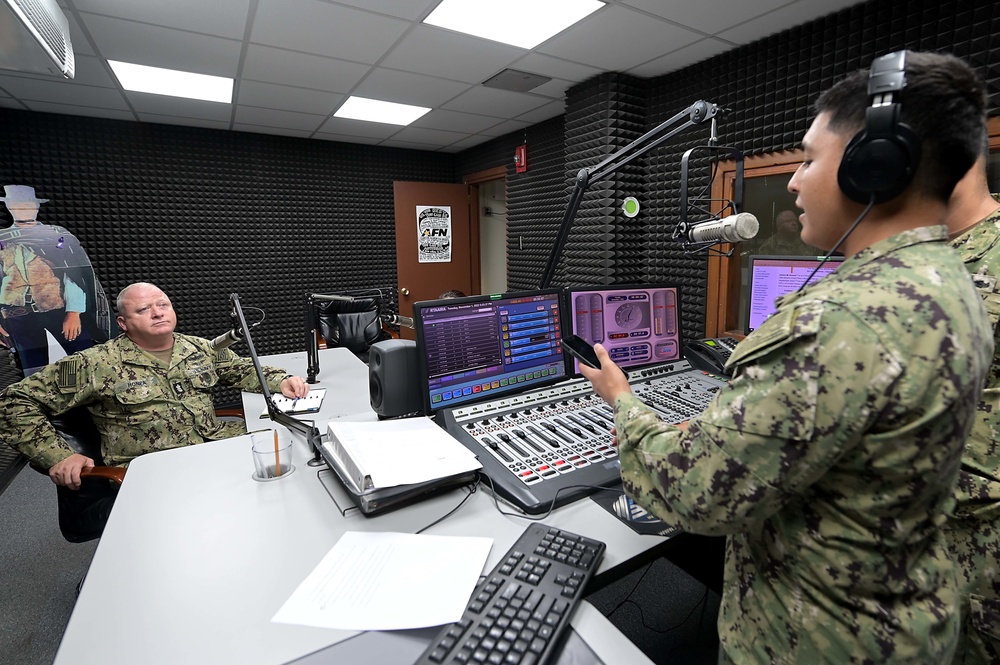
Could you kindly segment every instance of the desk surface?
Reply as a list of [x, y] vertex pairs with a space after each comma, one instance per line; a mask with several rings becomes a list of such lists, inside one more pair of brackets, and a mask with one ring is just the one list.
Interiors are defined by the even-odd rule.
[[[306, 465], [311, 453], [299, 435], [293, 435], [294, 473], [281, 481], [254, 482], [249, 436], [145, 455], [132, 462], [56, 656], [56, 663], [180, 663], [209, 662], [284, 663], [314, 652], [357, 633], [272, 623], [270, 618], [346, 530], [415, 532], [453, 509], [467, 492], [461, 488], [374, 518], [353, 511], [343, 517], [316, 476], [319, 468]], [[589, 499], [560, 508], [543, 521], [603, 541], [609, 545], [598, 576], [662, 543], [664, 539], [638, 535]], [[320, 384], [328, 389], [317, 423], [323, 431], [327, 418], [373, 419], [367, 396], [367, 367], [344, 349], [321, 350]], [[434, 534], [492, 537], [495, 541], [485, 568], [490, 570], [524, 530], [526, 519], [499, 515], [488, 492], [479, 491], [454, 515], [427, 531]], [[599, 613], [584, 610], [575, 621], [586, 624], [585, 640], [627, 650], [632, 646]], [[267, 357], [263, 361], [305, 374], [305, 353]], [[261, 396], [244, 395], [249, 428], [259, 429], [256, 417], [264, 407]], [[363, 641], [349, 640], [343, 643], [344, 655]], [[337, 500], [348, 506], [346, 494]]]

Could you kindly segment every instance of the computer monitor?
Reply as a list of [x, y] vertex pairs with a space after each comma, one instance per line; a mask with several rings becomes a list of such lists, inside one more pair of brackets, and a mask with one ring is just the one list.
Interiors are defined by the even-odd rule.
[[[659, 284], [636, 284], [608, 286], [568, 287], [565, 291], [565, 306], [567, 330], [593, 343], [601, 343], [617, 365], [623, 368], [677, 360], [682, 357], [681, 331], [678, 287]], [[579, 374], [579, 361], [567, 358], [568, 371]]]
[[545, 385], [565, 378], [566, 372], [561, 345], [560, 290], [552, 289], [419, 302], [414, 305], [413, 316], [417, 342], [420, 385], [426, 413], [431, 415], [443, 409], [501, 397], [527, 388]]
[[746, 303], [745, 332], [748, 334], [760, 326], [775, 310], [775, 300], [779, 297], [796, 291], [816, 269], [815, 274], [809, 282], [812, 283], [834, 271], [843, 260], [844, 256], [832, 256], [821, 266], [822, 257], [811, 256], [750, 255], [749, 260], [749, 273]]

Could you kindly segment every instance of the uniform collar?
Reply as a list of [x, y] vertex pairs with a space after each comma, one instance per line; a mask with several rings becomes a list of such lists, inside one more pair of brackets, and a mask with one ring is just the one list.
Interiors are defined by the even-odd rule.
[[[943, 225], [932, 225], [907, 230], [880, 241], [862, 250], [843, 261], [833, 274], [843, 275], [847, 273], [859, 272], [869, 263], [907, 247], [932, 242], [943, 242], [947, 240], [947, 228]], [[777, 306], [786, 305], [806, 296], [819, 285], [828, 279], [824, 278], [811, 284], [802, 290], [780, 297], [776, 301]]]
[[[129, 338], [124, 334], [120, 337], [122, 348], [121, 358], [124, 363], [143, 366], [159, 366], [154, 358], [140, 348]], [[170, 366], [174, 365], [198, 350], [191, 342], [181, 335], [174, 333], [174, 343]]]
[[[968, 263], [978, 261], [996, 245], [1000, 239], [1000, 209], [998, 209], [965, 232], [951, 241], [951, 245], [960, 253], [964, 262]], [[1000, 199], [1000, 195], [993, 194], [994, 199]]]

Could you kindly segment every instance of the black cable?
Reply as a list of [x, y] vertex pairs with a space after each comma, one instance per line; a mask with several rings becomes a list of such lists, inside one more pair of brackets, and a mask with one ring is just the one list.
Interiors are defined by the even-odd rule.
[[876, 197], [874, 192], [870, 201], [866, 207], [837, 242], [823, 257], [807, 278], [796, 291], [797, 294], [808, 285], [822, 265], [829, 260], [833, 253], [837, 251], [842, 244], [847, 238], [866, 217], [874, 206]]
[[436, 525], [446, 519], [459, 510], [470, 497], [477, 492], [481, 481], [481, 477], [478, 473], [476, 481], [468, 491], [467, 495], [452, 509], [444, 515], [415, 532], [415, 534], [419, 534]]
[[576, 489], [591, 489], [597, 491], [607, 491], [622, 492], [618, 487], [609, 487], [589, 485], [570, 485], [559, 488], [554, 494], [547, 510], [543, 513], [539, 515], [529, 515], [525, 513], [517, 513], [504, 511], [499, 505], [499, 498], [492, 480], [490, 477], [484, 474], [481, 477], [488, 482], [497, 512], [504, 516], [514, 517], [524, 519], [531, 521], [540, 521], [548, 517], [556, 507], [555, 505], [560, 493], [565, 490]]

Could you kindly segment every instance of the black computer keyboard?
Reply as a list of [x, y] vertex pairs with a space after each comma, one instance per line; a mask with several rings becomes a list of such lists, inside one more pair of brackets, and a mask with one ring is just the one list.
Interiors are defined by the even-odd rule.
[[490, 665], [541, 665], [554, 659], [561, 636], [568, 627], [571, 616], [604, 553], [605, 543], [537, 523], [528, 527], [498, 564], [475, 589], [460, 622], [444, 626], [418, 660], [416, 664], [486, 663]]

